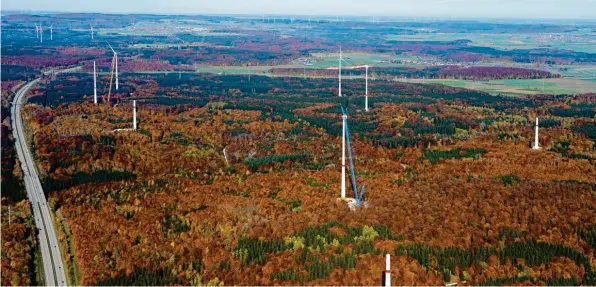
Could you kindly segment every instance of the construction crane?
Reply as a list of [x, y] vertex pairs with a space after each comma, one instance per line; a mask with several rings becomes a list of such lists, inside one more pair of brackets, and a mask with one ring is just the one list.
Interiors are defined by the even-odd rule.
[[108, 91], [107, 100], [108, 105], [111, 105], [111, 91], [113, 83], [114, 77], [114, 73], [116, 76], [116, 90], [118, 90], [118, 81], [117, 54], [110, 44], [108, 42], [108, 46], [109, 46], [113, 53], [111, 69], [110, 75], [110, 79]]
[[365, 183], [359, 193], [356, 182], [355, 171], [352, 156], [352, 152], [351, 147], [349, 130], [347, 120], [347, 115], [342, 106], [340, 111], [342, 111], [345, 130], [345, 139], [348, 150], [349, 159], [351, 176], [352, 181], [352, 185], [354, 193], [355, 205], [358, 206], [361, 204], [365, 190]]
[[115, 63], [114, 65], [115, 59], [116, 58], [112, 58], [112, 63], [111, 68], [110, 79], [108, 91], [107, 100], [108, 105], [111, 105], [111, 92], [113, 81], [114, 75], [114, 71]]

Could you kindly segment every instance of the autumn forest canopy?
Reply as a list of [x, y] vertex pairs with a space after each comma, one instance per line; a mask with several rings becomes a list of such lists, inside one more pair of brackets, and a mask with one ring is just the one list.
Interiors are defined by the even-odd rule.
[[[9, 104], [16, 90], [31, 79], [42, 78], [28, 93], [28, 102], [21, 107], [27, 136], [54, 219], [70, 285], [379, 285], [385, 267], [384, 254], [391, 254], [392, 285], [596, 285], [596, 93], [533, 93], [517, 97], [421, 80], [426, 79], [470, 82], [568, 80], [562, 65], [586, 65], [596, 61], [596, 53], [559, 48], [501, 49], [477, 46], [470, 39], [416, 41], [385, 39], [386, 32], [406, 36], [422, 26], [451, 34], [466, 29], [488, 33], [564, 33], [560, 25], [511, 24], [411, 23], [400, 26], [359, 21], [360, 28], [371, 31], [362, 41], [349, 41], [350, 23], [291, 19], [278, 20], [271, 32], [261, 28], [265, 20], [207, 16], [99, 15], [93, 21], [83, 14], [40, 15], [35, 21], [55, 22], [53, 40], [34, 45], [36, 36], [26, 22], [32, 15], [3, 16], [2, 76], [2, 285], [40, 285], [38, 239], [12, 137]], [[356, 63], [360, 53], [389, 53], [397, 58], [368, 69], [368, 112], [365, 108], [365, 66], [353, 65], [343, 71], [342, 97], [338, 97], [337, 58], [327, 67], [307, 59], [321, 53], [335, 53], [340, 42]], [[352, 185], [366, 186], [362, 205], [354, 207], [339, 198], [342, 148], [342, 108], [347, 111], [353, 165], [348, 165], [347, 197], [354, 197]], [[119, 89], [110, 88], [112, 55], [104, 43], [107, 38], [119, 53]], [[533, 150], [535, 118], [540, 120], [540, 150]], [[93, 104], [93, 60], [97, 66], [98, 105]], [[82, 67], [73, 73], [42, 73], [53, 67]], [[309, 33], [291, 25], [320, 25]], [[133, 129], [133, 99], [137, 106], [137, 130]], [[98, 28], [93, 41], [87, 30], [90, 22]], [[179, 23], [177, 30], [159, 21]], [[243, 71], [245, 67], [256, 67], [252, 75]], [[8, 205], [14, 217], [8, 225]], [[495, 60], [516, 65], [496, 65]], [[228, 70], [210, 72], [215, 67]]]

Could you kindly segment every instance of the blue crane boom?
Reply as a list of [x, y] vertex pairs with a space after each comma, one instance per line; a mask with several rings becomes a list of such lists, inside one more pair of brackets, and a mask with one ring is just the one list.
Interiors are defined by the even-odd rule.
[[[354, 197], [356, 202], [356, 206], [359, 206], [362, 200], [363, 195], [365, 191], [365, 183], [359, 193], [357, 187], [353, 161], [352, 157], [352, 153], [351, 146], [349, 130], [347, 120], [345, 120], [346, 143], [348, 148], [349, 159], [351, 176], [352, 181], [352, 185], [354, 193]], [[341, 108], [342, 114], [346, 115], [345, 111], [342, 106]]]

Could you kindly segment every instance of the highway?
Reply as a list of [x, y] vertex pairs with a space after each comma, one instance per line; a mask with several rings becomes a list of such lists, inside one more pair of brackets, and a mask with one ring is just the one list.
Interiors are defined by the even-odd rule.
[[[58, 241], [56, 233], [54, 229], [53, 222], [41, 184], [34, 160], [27, 144], [27, 139], [25, 136], [21, 114], [21, 107], [26, 99], [26, 94], [33, 85], [40, 81], [40, 77], [22, 86], [15, 94], [11, 108], [12, 117], [11, 121], [17, 154], [24, 177], [23, 177], [28, 197], [32, 207], [35, 223], [38, 230], [38, 240], [41, 250], [43, 262], [45, 282], [47, 286], [67, 286], [66, 278]], [[70, 72], [78, 68], [62, 70], [61, 72]]]

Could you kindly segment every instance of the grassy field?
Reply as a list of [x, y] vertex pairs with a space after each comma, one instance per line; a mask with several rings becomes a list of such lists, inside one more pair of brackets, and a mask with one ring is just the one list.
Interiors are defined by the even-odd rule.
[[581, 31], [562, 33], [548, 33], [526, 34], [511, 34], [505, 33], [501, 34], [487, 33], [471, 34], [473, 33], [431, 33], [408, 35], [391, 35], [387, 37], [388, 40], [405, 41], [449, 41], [465, 39], [470, 40], [474, 46], [491, 47], [502, 50], [521, 49], [531, 49], [547, 47], [562, 49], [566, 49], [581, 52], [596, 53], [596, 45], [590, 41], [590, 31]]
[[488, 92], [491, 94], [499, 94], [511, 96], [518, 96], [532, 94], [565, 94], [586, 93], [596, 91], [596, 79], [562, 78], [556, 79], [545, 79], [544, 81], [540, 79], [534, 80], [503, 80], [481, 81], [457, 80], [439, 80], [429, 79], [425, 80], [417, 79], [408, 79], [407, 82], [426, 83], [436, 83], [456, 87], [461, 87]]
[[[466, 84], [465, 81], [457, 80], [433, 80], [432, 83], [437, 83], [449, 86], [456, 87], [465, 87]], [[422, 81], [426, 83], [428, 81], [426, 80]]]
[[[349, 66], [354, 65], [366, 65], [381, 67], [396, 66], [400, 66], [399, 64], [391, 63], [391, 61], [398, 60], [414, 60], [418, 58], [415, 56], [407, 56], [387, 54], [361, 53], [343, 53], [343, 58], [348, 62], [341, 65]], [[322, 68], [337, 67], [338, 63], [339, 53], [313, 53], [311, 58], [309, 57], [313, 65], [306, 67], [310, 68]], [[295, 61], [292, 63], [303, 67], [305, 66]]]
[[596, 78], [596, 65], [556, 65], [549, 69], [549, 71], [561, 74], [562, 75], [570, 77], [591, 78]]
[[249, 67], [235, 66], [223, 66], [219, 67], [215, 66], [209, 66], [201, 67], [197, 66], [198, 73], [199, 72], [220, 74], [252, 74], [259, 75], [268, 74], [267, 71], [273, 66], [253, 66]]

